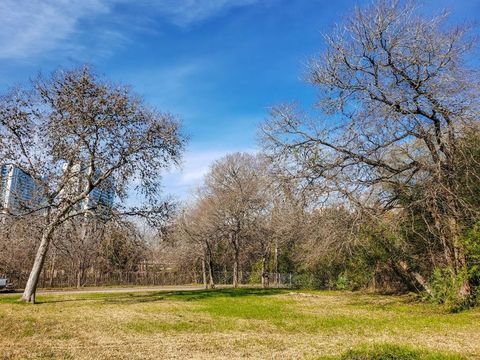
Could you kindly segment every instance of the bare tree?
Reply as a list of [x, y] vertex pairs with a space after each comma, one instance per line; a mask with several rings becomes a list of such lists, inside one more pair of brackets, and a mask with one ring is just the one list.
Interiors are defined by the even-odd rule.
[[261, 157], [242, 153], [237, 153], [226, 156], [215, 162], [206, 177], [205, 184], [202, 191], [210, 206], [215, 212], [212, 216], [212, 220], [223, 234], [227, 237], [233, 252], [233, 286], [237, 287], [239, 283], [240, 259], [242, 249], [250, 238], [249, 232], [259, 217], [265, 212], [266, 204], [264, 193], [265, 188], [264, 184], [265, 170]]
[[124, 221], [113, 221], [108, 223], [103, 232], [101, 244], [101, 251], [104, 258], [104, 265], [106, 273], [114, 270], [119, 270], [122, 272], [126, 272], [135, 270], [140, 262], [144, 259], [145, 243], [140, 237], [136, 224]]
[[24, 270], [24, 264], [33, 261], [35, 254], [35, 249], [38, 245], [43, 221], [37, 216], [32, 216], [27, 219], [5, 218], [1, 225], [0, 232], [0, 272], [3, 276], [7, 275], [15, 277], [17, 279], [22, 277], [22, 270]]
[[222, 230], [216, 222], [212, 218], [217, 209], [212, 208], [210, 203], [207, 198], [198, 197], [197, 201], [191, 206], [187, 208], [182, 212], [177, 220], [176, 225], [177, 236], [181, 237], [195, 247], [199, 247], [201, 255], [203, 280], [205, 288], [215, 288], [214, 271], [214, 253], [222, 237]]
[[[22, 297], [24, 301], [34, 302], [39, 277], [54, 233], [60, 225], [69, 219], [97, 211], [100, 205], [91, 199], [92, 190], [104, 187], [112, 187], [119, 204], [110, 213], [147, 216], [153, 219], [163, 219], [170, 207], [160, 197], [160, 174], [163, 169], [178, 162], [185, 141], [179, 130], [179, 123], [172, 115], [160, 113], [145, 104], [125, 86], [110, 83], [99, 78], [87, 67], [77, 69], [55, 72], [50, 78], [40, 77], [32, 83], [30, 88], [12, 90], [0, 98], [0, 157], [5, 162], [13, 164], [33, 178], [39, 193], [38, 199], [25, 208], [23, 213], [41, 213], [44, 217], [44, 225], [39, 246], [26, 288]], [[127, 197], [129, 188], [132, 184], [145, 200], [144, 205], [128, 208], [120, 204]]]
[[[356, 8], [353, 14], [326, 39], [327, 51], [310, 63], [308, 80], [318, 88], [320, 93], [318, 107], [327, 120], [319, 121], [289, 105], [272, 110], [272, 119], [262, 127], [267, 151], [276, 159], [290, 165], [295, 175], [303, 177], [310, 183], [316, 184], [329, 199], [345, 199], [349, 206], [360, 206], [364, 211], [376, 209], [390, 210], [394, 208], [406, 209], [414, 203], [425, 205], [433, 222], [431, 229], [432, 239], [440, 244], [445, 264], [458, 271], [465, 265], [464, 250], [459, 240], [462, 218], [468, 212], [459, 195], [457, 165], [463, 158], [459, 145], [462, 132], [478, 123], [479, 106], [478, 95], [479, 88], [478, 73], [466, 67], [464, 59], [473, 45], [468, 36], [468, 28], [446, 28], [444, 22], [446, 16], [427, 18], [417, 14], [415, 6], [394, 0], [381, 0], [366, 8]], [[467, 284], [462, 291], [468, 293]]]
[[[52, 242], [55, 249], [55, 256], [64, 259], [68, 259], [68, 266], [75, 275], [77, 288], [81, 288], [84, 284], [86, 273], [94, 265], [94, 261], [99, 258], [102, 251], [101, 247], [104, 236], [106, 224], [94, 217], [89, 218], [85, 217], [73, 218], [65, 222], [58, 228], [54, 234]], [[50, 272], [55, 268], [55, 259], [52, 260]]]

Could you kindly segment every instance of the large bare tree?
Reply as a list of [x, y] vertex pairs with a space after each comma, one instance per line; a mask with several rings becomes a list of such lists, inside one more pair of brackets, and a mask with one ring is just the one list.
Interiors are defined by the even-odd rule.
[[237, 287], [240, 281], [240, 263], [241, 253], [247, 241], [252, 240], [251, 231], [257, 221], [264, 215], [267, 205], [265, 194], [265, 168], [262, 157], [243, 153], [235, 153], [226, 156], [214, 163], [206, 177], [204, 186], [202, 190], [206, 199], [209, 203], [209, 207], [215, 210], [211, 218], [221, 232], [228, 238], [233, 254], [233, 286]]
[[[91, 196], [93, 189], [112, 188], [118, 201], [115, 209], [109, 210], [108, 216], [119, 214], [147, 216], [151, 219], [163, 219], [170, 207], [160, 198], [160, 183], [162, 170], [179, 161], [185, 139], [181, 134], [178, 120], [172, 115], [159, 112], [147, 105], [126, 86], [111, 83], [95, 75], [88, 66], [75, 69], [55, 72], [51, 77], [38, 77], [30, 87], [14, 89], [0, 97], [0, 158], [4, 162], [13, 164], [34, 179], [37, 195], [33, 201], [22, 209], [16, 209], [14, 216], [29, 213], [42, 213], [44, 223], [41, 239], [29, 279], [22, 297], [24, 301], [34, 302], [37, 285], [53, 234], [60, 225], [72, 217], [80, 217], [100, 211], [98, 202]], [[142, 205], [127, 207], [122, 205], [129, 194], [129, 189], [134, 189], [144, 200]]]
[[215, 251], [219, 243], [223, 238], [223, 232], [222, 223], [216, 223], [216, 209], [212, 205], [214, 204], [207, 198], [203, 197], [199, 194], [195, 202], [189, 206], [185, 208], [183, 212], [179, 215], [175, 224], [176, 236], [182, 241], [186, 241], [199, 250], [201, 254], [203, 281], [206, 288], [215, 288], [214, 269], [214, 259]]
[[[406, 209], [421, 204], [427, 211], [431, 240], [437, 242], [442, 250], [443, 263], [458, 272], [465, 265], [465, 255], [460, 239], [462, 221], [470, 210], [462, 200], [458, 183], [460, 164], [466, 159], [460, 144], [465, 129], [477, 126], [480, 112], [478, 71], [467, 67], [465, 60], [473, 46], [467, 27], [447, 27], [445, 23], [446, 15], [430, 18], [423, 16], [414, 5], [395, 0], [380, 0], [366, 8], [357, 7], [351, 15], [326, 38], [326, 50], [310, 62], [308, 81], [319, 89], [318, 107], [324, 120], [318, 120], [317, 116], [299, 111], [294, 104], [273, 108], [271, 120], [263, 126], [266, 149], [277, 160], [289, 166], [295, 176], [299, 176], [320, 188], [323, 194], [338, 202], [342, 199], [365, 210], [402, 208]], [[461, 291], [468, 292], [468, 285]]]

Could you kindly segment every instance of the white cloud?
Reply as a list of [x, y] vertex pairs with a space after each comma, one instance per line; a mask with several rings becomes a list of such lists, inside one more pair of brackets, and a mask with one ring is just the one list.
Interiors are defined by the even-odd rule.
[[142, 93], [149, 95], [155, 95], [156, 97], [180, 100], [186, 95], [187, 85], [191, 85], [191, 79], [197, 77], [207, 67], [206, 63], [200, 59], [196, 58], [191, 61], [153, 67], [143, 69], [139, 69], [133, 73], [127, 74], [121, 74], [123, 80], [134, 85], [138, 88], [142, 89]]
[[[251, 148], [237, 149], [217, 148], [219, 149], [201, 150], [188, 149], [184, 154], [182, 167], [177, 168], [173, 168], [162, 174], [162, 181], [163, 191], [162, 195], [167, 199], [172, 199], [176, 201], [188, 201], [194, 193], [197, 188], [201, 185], [205, 175], [207, 174], [214, 162], [228, 154], [239, 152], [245, 152], [253, 154], [259, 151]], [[140, 205], [145, 201], [144, 197], [138, 194], [133, 188], [139, 183], [132, 183], [128, 192], [128, 197], [124, 204], [127, 207]]]
[[79, 20], [89, 15], [108, 12], [109, 8], [100, 0], [85, 0], [79, 1], [57, 0], [1, 0], [0, 5], [0, 58], [9, 59], [16, 59], [27, 58], [53, 49], [60, 43], [77, 31], [77, 25]]
[[[131, 3], [127, 0], [0, 0], [0, 59], [27, 59], [57, 49], [77, 51], [86, 49], [84, 45], [73, 43], [80, 40], [74, 36], [83, 33], [92, 35], [96, 32], [105, 33], [112, 33], [126, 32], [141, 28], [140, 22], [148, 23], [152, 16], [157, 15], [178, 26], [186, 27], [236, 7], [251, 5], [261, 0], [141, 0]], [[115, 29], [105, 29], [105, 25], [99, 15], [111, 15], [108, 19]], [[133, 9], [132, 13], [142, 13], [141, 19], [131, 17], [129, 22], [129, 11], [124, 9]], [[81, 21], [88, 21], [88, 26], [81, 26]], [[123, 13], [119, 13], [119, 4], [123, 5]]]
[[152, 3], [159, 11], [167, 16], [172, 23], [181, 26], [188, 26], [192, 24], [206, 19], [224, 12], [230, 9], [250, 5], [259, 2], [259, 0], [164, 0], [162, 1], [156, 1]]
[[218, 149], [216, 150], [203, 150], [201, 151], [189, 150], [184, 154], [183, 165], [180, 169], [176, 169], [172, 170], [163, 177], [163, 181], [165, 192], [165, 194], [173, 195], [176, 199], [186, 199], [190, 193], [200, 186], [204, 177], [208, 172], [212, 164], [217, 160], [230, 153], [241, 151], [253, 153], [256, 151], [252, 149]]
[[198, 104], [198, 98], [205, 98], [205, 94], [208, 94], [212, 84], [205, 80], [205, 74], [208, 74], [212, 65], [212, 60], [208, 61], [201, 58], [195, 58], [188, 61], [178, 61], [177, 63], [161, 64], [144, 68], [140, 68], [132, 72], [123, 71], [123, 69], [116, 69], [112, 76], [123, 83], [129, 84], [148, 101], [148, 103], [163, 111], [173, 111], [175, 116], [179, 116], [182, 120], [198, 118], [201, 107]]
[[169, 173], [164, 175], [163, 182], [166, 194], [170, 194], [180, 198], [186, 197], [190, 191], [192, 191], [201, 184], [203, 178], [207, 173], [213, 162], [231, 152], [231, 150], [213, 150], [199, 151], [189, 150], [184, 154], [183, 163], [180, 169], [172, 169]]

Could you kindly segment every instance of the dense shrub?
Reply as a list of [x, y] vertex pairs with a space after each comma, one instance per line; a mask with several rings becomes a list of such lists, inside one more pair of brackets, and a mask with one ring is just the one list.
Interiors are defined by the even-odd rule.
[[450, 268], [436, 268], [433, 273], [431, 283], [431, 294], [427, 297], [435, 303], [447, 305], [453, 311], [457, 311], [475, 305], [478, 301], [478, 295], [474, 290], [469, 297], [462, 296], [461, 288], [466, 285], [474, 289], [478, 287], [480, 276], [480, 223], [477, 223], [466, 231], [462, 239], [466, 252], [466, 266], [460, 271], [456, 272]]
[[468, 302], [469, 300], [461, 296], [460, 292], [461, 288], [468, 280], [468, 273], [467, 269], [463, 269], [460, 273], [456, 273], [450, 268], [436, 268], [432, 277], [430, 298], [434, 303], [447, 305], [453, 311], [458, 311], [468, 306]]
[[[478, 222], [468, 230], [466, 232], [462, 238], [462, 241], [465, 247], [466, 251], [466, 264], [468, 271], [468, 278], [471, 285], [473, 289], [477, 289], [480, 285], [480, 222]], [[471, 300], [478, 302], [478, 294], [476, 291], [472, 294], [474, 298]]]

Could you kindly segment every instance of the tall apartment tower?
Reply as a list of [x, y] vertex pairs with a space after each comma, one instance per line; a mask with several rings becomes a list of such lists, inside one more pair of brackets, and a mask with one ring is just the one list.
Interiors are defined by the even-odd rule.
[[5, 164], [0, 166], [0, 210], [4, 211], [6, 210], [13, 211], [23, 209], [30, 208], [38, 203], [40, 198], [36, 191], [37, 188], [32, 177], [22, 170], [11, 164]]
[[94, 188], [89, 195], [87, 201], [85, 204], [86, 208], [98, 206], [102, 206], [106, 208], [110, 208], [113, 206], [114, 198], [114, 192], [113, 187], [111, 181], [107, 181], [107, 185], [103, 188]]
[[[100, 214], [105, 211], [112, 208], [114, 200], [114, 189], [112, 179], [106, 179], [103, 183], [101, 187], [97, 187], [92, 190], [85, 200], [80, 203], [80, 207], [84, 210], [93, 210], [94, 213]], [[73, 177], [71, 185], [66, 191], [80, 192], [84, 191], [86, 185], [84, 177], [89, 172], [88, 168], [80, 165], [81, 164], [75, 164], [72, 170], [78, 175]]]
[[[11, 164], [0, 165], [0, 213], [11, 212], [17, 212], [35, 207], [42, 203], [42, 197], [39, 191], [39, 187], [35, 183], [34, 179], [28, 174], [19, 168]], [[90, 210], [94, 213], [101, 214], [106, 212], [113, 206], [114, 198], [114, 190], [112, 181], [108, 178], [104, 183], [102, 187], [94, 188], [87, 197], [79, 204], [82, 210]], [[82, 178], [82, 173], [86, 170], [77, 165], [73, 169], [79, 174], [73, 178], [71, 185], [64, 190], [73, 195], [84, 190], [84, 182]]]

